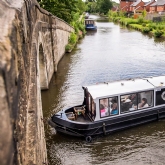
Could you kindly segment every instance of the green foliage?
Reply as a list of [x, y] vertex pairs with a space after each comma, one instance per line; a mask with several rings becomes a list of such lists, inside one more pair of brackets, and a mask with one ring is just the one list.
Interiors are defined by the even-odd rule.
[[99, 13], [107, 14], [109, 10], [113, 7], [112, 5], [112, 1], [108, 0], [97, 0], [97, 5]]
[[133, 28], [140, 31], [143, 31], [143, 26], [138, 24], [130, 24], [129, 27]]
[[118, 12], [110, 10], [109, 9], [108, 15], [110, 18], [113, 17], [118, 17], [118, 15], [119, 17]]
[[65, 48], [65, 51], [68, 52], [72, 50], [73, 49], [73, 45], [69, 44], [67, 44]]
[[112, 21], [116, 22], [119, 22], [121, 18], [122, 17], [114, 17], [113, 16]]
[[151, 30], [147, 27], [144, 27], [142, 31], [142, 32], [147, 33], [151, 32], [149, 31]]
[[77, 42], [78, 38], [78, 36], [74, 33], [72, 32], [70, 35], [68, 42], [69, 40], [69, 42], [66, 46], [65, 48], [66, 52], [70, 52], [74, 47]]
[[38, 0], [39, 3], [41, 7], [45, 9], [53, 14], [69, 23], [73, 20], [74, 14], [77, 13], [81, 14], [86, 10], [86, 6], [84, 1], [80, 0]]
[[159, 30], [164, 30], [165, 29], [165, 25], [159, 24], [157, 26], [158, 31]]
[[157, 23], [151, 22], [153, 21], [146, 20], [144, 19], [146, 12], [147, 11], [143, 11], [142, 13], [142, 17], [141, 15], [138, 19], [131, 18], [127, 18], [125, 14], [123, 13], [110, 11], [108, 12], [108, 16], [112, 21], [116, 22], [120, 22], [122, 25], [131, 27], [144, 33], [148, 33], [150, 32], [156, 37], [161, 37], [161, 36], [165, 37], [165, 23], [164, 21]]
[[97, 13], [98, 12], [97, 3], [95, 2], [89, 2], [85, 5], [87, 6], [86, 11], [90, 13]]
[[142, 24], [144, 22], [144, 18], [143, 17], [139, 17], [138, 20], [138, 24]]
[[137, 19], [127, 18], [121, 18], [120, 23], [126, 26], [130, 25], [131, 24], [137, 24], [138, 22], [138, 20]]
[[77, 5], [78, 10], [79, 8], [79, 13], [81, 14], [87, 10], [87, 7], [84, 1], [80, 0], [78, 0]]
[[145, 27], [146, 25], [146, 23], [142, 23], [142, 26]]
[[154, 36], [158, 38], [162, 36], [164, 33], [162, 30], [157, 29], [154, 33]]
[[75, 33], [71, 33], [69, 39], [69, 43], [71, 44], [75, 44], [77, 41], [77, 35]]
[[142, 13], [143, 18], [145, 18], [147, 13], [146, 10], [143, 10]]
[[125, 17], [126, 13], [122, 11], [119, 11], [118, 15], [121, 17]]
[[86, 31], [85, 32], [84, 18], [83, 19], [82, 17], [80, 21], [80, 16], [79, 13], [76, 13], [73, 18], [72, 22], [70, 23], [74, 28], [77, 35], [79, 34], [79, 31], [82, 31], [83, 35], [84, 35]]

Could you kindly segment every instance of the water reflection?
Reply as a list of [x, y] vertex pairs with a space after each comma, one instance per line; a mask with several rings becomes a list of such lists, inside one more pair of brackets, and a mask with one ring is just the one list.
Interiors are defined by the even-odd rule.
[[[51, 152], [51, 160], [53, 165], [58, 159], [60, 164], [68, 165], [85, 164], [104, 164], [108, 165], [109, 163], [122, 165], [133, 164], [163, 164], [165, 160], [164, 154], [165, 148], [165, 138], [164, 121], [159, 122], [155, 122], [144, 126], [136, 127], [136, 129], [130, 129], [108, 136], [96, 139], [93, 143], [87, 143], [79, 139], [62, 136], [59, 135], [53, 139], [52, 139], [50, 148]], [[55, 151], [57, 153], [54, 159]], [[159, 126], [159, 131], [158, 129]]]
[[[71, 53], [65, 55], [58, 67], [58, 72], [52, 79], [49, 91], [42, 91], [42, 97], [44, 117], [50, 117], [53, 113], [58, 111], [63, 108], [76, 105], [81, 104], [83, 99], [83, 92], [81, 86], [86, 84], [90, 85], [99, 82], [103, 82], [131, 78], [153, 76], [164, 74], [165, 58], [165, 42], [156, 40], [155, 39], [136, 31], [125, 28], [111, 22], [105, 22], [97, 21], [100, 16], [89, 16], [95, 18], [98, 28], [97, 32], [88, 32], [84, 39], [79, 42], [75, 50]], [[45, 125], [47, 145], [48, 147], [48, 156], [51, 164], [62, 164], [70, 165], [79, 164], [83, 165], [100, 164], [106, 165], [111, 164], [129, 165], [127, 164], [164, 164], [165, 159], [164, 155], [165, 151], [165, 121], [160, 121], [120, 132], [101, 138], [96, 139], [93, 143], [88, 144], [81, 139], [60, 135], [61, 134], [53, 135], [52, 129], [47, 125]]]

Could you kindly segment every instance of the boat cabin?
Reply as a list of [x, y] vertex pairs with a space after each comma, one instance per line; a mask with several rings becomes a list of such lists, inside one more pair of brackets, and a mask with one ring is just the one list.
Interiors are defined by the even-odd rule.
[[97, 27], [95, 23], [95, 20], [91, 19], [85, 19], [85, 24], [86, 30], [97, 30]]
[[84, 102], [86, 106], [86, 113], [91, 117], [93, 121], [105, 120], [106, 119], [133, 113], [140, 111], [145, 111], [152, 108], [157, 107], [164, 105], [165, 107], [165, 76], [159, 76], [161, 77], [157, 77], [142, 79], [135, 79], [115, 82], [109, 83], [98, 84], [90, 86], [83, 87], [85, 95]]

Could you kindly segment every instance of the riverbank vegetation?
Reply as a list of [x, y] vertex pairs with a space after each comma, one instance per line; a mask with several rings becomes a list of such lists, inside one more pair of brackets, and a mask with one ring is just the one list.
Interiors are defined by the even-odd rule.
[[38, 0], [39, 3], [41, 7], [48, 11], [54, 15], [62, 19], [71, 25], [75, 30], [75, 32], [71, 33], [70, 37], [68, 42], [69, 42], [67, 46], [66, 45], [66, 50], [67, 52], [72, 50], [76, 43], [77, 43], [78, 39], [82, 38], [85, 34], [84, 16], [83, 14], [85, 10], [86, 12], [86, 5], [84, 1], [82, 0]]
[[128, 17], [125, 12], [119, 12], [109, 11], [108, 14], [108, 16], [112, 21], [121, 23], [122, 25], [127, 26], [140, 31], [144, 33], [149, 33], [158, 38], [161, 37], [165, 37], [165, 21], [159, 22], [155, 22], [147, 20], [145, 20], [146, 12], [147, 11], [143, 11], [141, 15], [133, 15], [132, 17]]
[[96, 13], [103, 14], [107, 14], [109, 10], [113, 7], [113, 2], [109, 0], [86, 0], [86, 11], [90, 13]]

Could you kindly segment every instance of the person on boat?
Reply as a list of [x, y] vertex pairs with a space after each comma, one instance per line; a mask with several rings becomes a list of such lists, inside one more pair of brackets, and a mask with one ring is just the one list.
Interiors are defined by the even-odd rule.
[[123, 98], [123, 102], [121, 104], [121, 112], [125, 112], [130, 110], [128, 109], [131, 108], [131, 103], [130, 105], [131, 101], [128, 96], [124, 99]]
[[136, 94], [132, 94], [130, 97], [131, 102], [129, 103], [132, 105], [138, 104], [137, 103], [136, 104], [137, 100]]
[[149, 106], [147, 102], [147, 99], [146, 98], [142, 98], [141, 103], [138, 104], [138, 108], [140, 109], [145, 108]]
[[136, 110], [137, 108], [137, 98], [136, 94], [132, 94], [130, 97], [130, 101], [131, 99], [130, 104], [130, 110]]
[[108, 111], [108, 107], [107, 109], [103, 104], [100, 104], [100, 109], [101, 117], [108, 116], [109, 115]]
[[118, 114], [117, 103], [118, 102], [114, 99], [110, 102], [112, 102], [111, 107], [112, 111], [111, 109], [111, 114]]
[[100, 104], [100, 109], [101, 117], [106, 116], [105, 113], [106, 112], [104, 107], [103, 104]]

